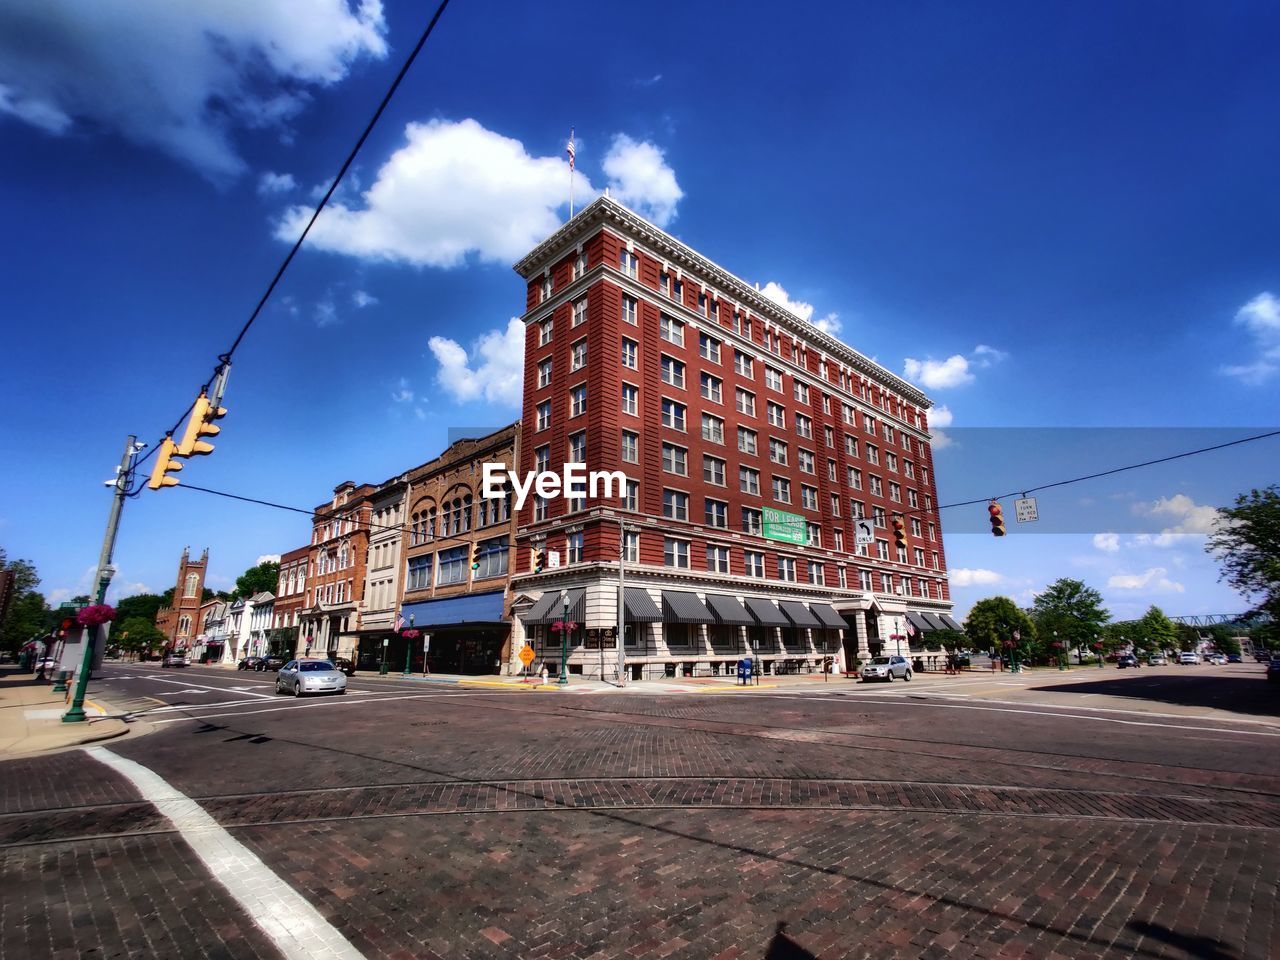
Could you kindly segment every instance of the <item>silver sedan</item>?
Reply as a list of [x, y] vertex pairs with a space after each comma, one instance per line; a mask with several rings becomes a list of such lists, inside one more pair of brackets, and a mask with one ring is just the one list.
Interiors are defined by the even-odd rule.
[[878, 656], [872, 658], [862, 669], [860, 674], [863, 681], [883, 680], [890, 683], [896, 677], [909, 681], [913, 678], [909, 662], [903, 656]]
[[330, 693], [345, 694], [347, 687], [347, 677], [328, 660], [308, 659], [288, 661], [278, 672], [276, 682], [276, 693], [293, 693], [297, 698], [309, 693]]

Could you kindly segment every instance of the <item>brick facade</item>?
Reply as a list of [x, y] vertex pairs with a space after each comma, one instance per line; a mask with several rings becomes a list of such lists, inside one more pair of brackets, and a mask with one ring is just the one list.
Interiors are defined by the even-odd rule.
[[172, 649], [190, 649], [202, 628], [203, 620], [201, 613], [202, 597], [208, 562], [208, 549], [204, 550], [199, 561], [191, 560], [188, 548], [184, 548], [180, 561], [171, 605], [160, 609], [157, 613], [155, 621], [157, 628], [166, 635], [166, 647]]
[[280, 570], [272, 619], [271, 652], [287, 651], [292, 656], [299, 655], [301, 617], [305, 604], [308, 570], [311, 548], [304, 546], [281, 555]]
[[347, 481], [335, 487], [332, 500], [317, 506], [313, 518], [312, 542], [309, 551], [307, 580], [300, 620], [299, 641], [303, 654], [354, 657], [360, 625], [360, 606], [365, 585], [370, 514], [370, 496], [376, 488]]
[[[837, 655], [846, 660], [894, 643], [906, 649], [907, 611], [944, 614], [951, 608], [927, 419], [928, 399], [914, 387], [781, 307], [614, 201], [603, 196], [528, 256], [515, 269], [527, 280], [525, 381], [520, 460], [522, 472], [535, 470], [541, 455], [555, 472], [572, 457], [594, 470], [623, 470], [639, 487], [634, 504], [586, 498], [577, 509], [559, 497], [540, 507], [532, 496], [520, 512], [514, 587], [524, 610], [547, 589], [583, 588], [585, 628], [605, 629], [616, 623], [620, 521], [635, 527], [640, 547], [626, 574], [660, 603], [663, 589], [831, 603], [846, 619]], [[814, 631], [739, 631], [645, 625], [628, 657], [647, 676], [676, 662], [719, 664], [749, 650], [761, 657], [811, 665], [830, 636]], [[768, 507], [803, 517], [807, 542], [797, 546], [762, 537], [749, 512]], [[873, 520], [876, 545], [855, 548], [854, 522], [859, 513]], [[535, 574], [530, 560], [538, 547], [562, 556], [563, 566]], [[890, 519], [900, 513], [909, 531], [904, 556], [894, 550]], [[595, 655], [580, 647], [569, 661], [589, 674]], [[585, 411], [576, 408], [585, 387]]]

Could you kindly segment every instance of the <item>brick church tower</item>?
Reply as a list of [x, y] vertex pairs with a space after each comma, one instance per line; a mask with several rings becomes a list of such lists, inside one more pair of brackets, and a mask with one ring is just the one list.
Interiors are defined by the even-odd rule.
[[184, 548], [180, 561], [171, 606], [163, 608], [156, 614], [156, 626], [167, 637], [166, 646], [170, 648], [190, 648], [194, 637], [200, 631], [199, 615], [208, 560], [208, 548], [204, 550], [199, 561], [190, 559], [189, 548]]

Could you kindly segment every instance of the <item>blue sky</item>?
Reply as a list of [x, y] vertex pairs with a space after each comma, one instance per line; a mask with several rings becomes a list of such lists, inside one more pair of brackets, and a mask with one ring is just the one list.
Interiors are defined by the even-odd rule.
[[[455, 1], [359, 158], [353, 176], [235, 358], [217, 452], [184, 471], [192, 483], [313, 507], [342, 479], [377, 482], [438, 452], [450, 427], [495, 427], [517, 417], [512, 317], [522, 311], [523, 289], [509, 264], [567, 215], [564, 141], [577, 130], [580, 199], [605, 186], [707, 256], [763, 287], [934, 396], [953, 441], [935, 454], [942, 502], [971, 499], [1247, 434], [1275, 424], [1280, 398], [1280, 197], [1276, 181], [1279, 11], [1267, 4], [1080, 7], [1066, 4], [757, 5], [683, 4], [670, 9]], [[106, 517], [108, 476], [130, 431], [152, 442], [186, 405], [261, 293], [315, 187], [326, 184], [425, 21], [421, 4], [314, 0], [303, 17], [294, 4], [174, 5], [152, 0], [94, 8], [16, 0], [0, 12], [0, 202], [9, 230], [0, 276], [5, 297], [0, 544], [37, 564], [53, 600], [85, 588]], [[1242, 610], [1201, 548], [1212, 506], [1277, 478], [1278, 440], [1044, 494], [1039, 525], [997, 541], [981, 532], [982, 508], [943, 514], [958, 610], [995, 591], [1026, 601], [1056, 575], [1084, 576], [1122, 617], [1158, 602], [1172, 614]], [[227, 587], [246, 566], [304, 542], [306, 518], [227, 502], [178, 487], [128, 503], [116, 558], [120, 591], [169, 587], [182, 546], [211, 547], [214, 587]]]

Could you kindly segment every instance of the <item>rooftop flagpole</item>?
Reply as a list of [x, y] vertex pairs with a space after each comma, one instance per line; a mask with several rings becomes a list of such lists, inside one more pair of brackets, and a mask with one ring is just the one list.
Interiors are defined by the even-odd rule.
[[569, 162], [570, 180], [569, 186], [570, 220], [574, 215], [574, 175], [575, 155], [574, 130], [571, 126], [571, 133], [566, 150]]

